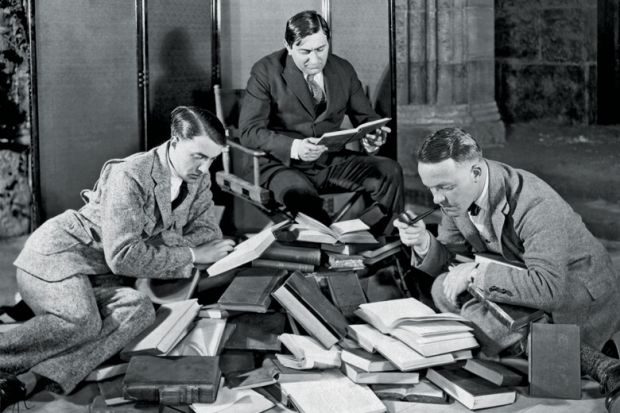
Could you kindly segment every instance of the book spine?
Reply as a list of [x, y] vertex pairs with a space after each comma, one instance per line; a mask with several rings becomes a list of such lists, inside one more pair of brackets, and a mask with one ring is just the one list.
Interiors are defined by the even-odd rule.
[[481, 291], [472, 285], [469, 285], [467, 289], [469, 293], [495, 316], [500, 322], [506, 326], [511, 330], [513, 330], [514, 324], [514, 320], [496, 303], [486, 298]]
[[320, 249], [305, 248], [275, 244], [267, 249], [261, 256], [260, 258], [286, 262], [306, 264], [317, 266], [321, 264], [321, 253]]
[[314, 265], [296, 262], [291, 262], [278, 260], [264, 259], [257, 259], [252, 262], [252, 267], [267, 268], [273, 268], [284, 269], [294, 271], [299, 271], [307, 273], [309, 272], [313, 272], [315, 268]]
[[182, 385], [134, 385], [123, 388], [123, 397], [130, 400], [153, 402], [158, 402], [162, 404], [177, 405], [181, 404], [202, 403], [211, 403], [215, 401], [215, 393], [212, 386]]

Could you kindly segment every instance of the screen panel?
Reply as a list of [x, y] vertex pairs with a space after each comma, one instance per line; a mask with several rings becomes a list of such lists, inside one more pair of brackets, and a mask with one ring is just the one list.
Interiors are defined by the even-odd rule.
[[135, 2], [123, 0], [87, 1], [46, 0], [36, 3], [34, 20], [35, 28], [39, 162], [42, 219], [49, 218], [69, 208], [79, 208], [83, 203], [78, 193], [83, 189], [92, 187], [104, 162], [109, 159], [123, 157], [140, 150], [141, 142], [138, 119], [138, 111]]

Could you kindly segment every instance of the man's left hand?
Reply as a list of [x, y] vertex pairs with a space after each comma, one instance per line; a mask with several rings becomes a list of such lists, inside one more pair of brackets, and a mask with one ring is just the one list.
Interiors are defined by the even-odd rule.
[[458, 295], [467, 290], [467, 287], [479, 273], [479, 271], [476, 263], [471, 262], [457, 265], [450, 270], [444, 279], [443, 288], [444, 294], [449, 301], [456, 306], [457, 304], [457, 300]]
[[387, 134], [391, 132], [390, 128], [384, 125], [382, 128], [376, 129], [374, 133], [366, 135], [362, 140], [362, 144], [367, 153], [372, 154], [376, 153], [379, 149], [385, 142], [387, 137]]

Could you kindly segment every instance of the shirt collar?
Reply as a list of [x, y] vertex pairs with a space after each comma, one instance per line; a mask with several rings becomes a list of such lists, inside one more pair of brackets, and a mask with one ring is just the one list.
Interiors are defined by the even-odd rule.
[[489, 171], [487, 167], [486, 169], [486, 174], [484, 186], [482, 191], [478, 198], [476, 199], [475, 203], [481, 210], [485, 210], [488, 209], [488, 205], [489, 176]]
[[[323, 90], [324, 88], [324, 78], [323, 73], [322, 71], [314, 75], [314, 80]], [[304, 78], [307, 82], [309, 75], [305, 73], [303, 73]]]

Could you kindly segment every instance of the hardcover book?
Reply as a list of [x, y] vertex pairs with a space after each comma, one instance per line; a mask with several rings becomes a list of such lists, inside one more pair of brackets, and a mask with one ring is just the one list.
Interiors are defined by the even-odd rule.
[[372, 372], [366, 372], [358, 368], [347, 363], [343, 363], [341, 369], [354, 383], [363, 384], [415, 384], [419, 382], [419, 374], [416, 372], [390, 371]]
[[376, 238], [368, 231], [369, 227], [359, 219], [355, 219], [337, 222], [328, 227], [319, 221], [307, 215], [300, 212], [295, 219], [297, 223], [290, 227], [295, 234], [296, 240], [300, 241], [329, 244], [334, 244], [338, 242], [346, 244], [348, 243], [377, 244]]
[[332, 301], [343, 314], [347, 318], [353, 317], [355, 312], [359, 305], [367, 302], [365, 294], [362, 288], [357, 274], [352, 271], [347, 272], [334, 272], [330, 273], [325, 277], [330, 295]]
[[493, 383], [499, 386], [518, 386], [523, 380], [523, 376], [498, 362], [490, 360], [472, 359], [468, 359], [463, 368], [468, 371]]
[[260, 258], [252, 261], [252, 267], [257, 268], [263, 268], [280, 269], [288, 271], [298, 271], [307, 273], [315, 271], [315, 266], [311, 264], [278, 260], [268, 259], [264, 259]]
[[281, 351], [281, 344], [277, 337], [285, 331], [286, 315], [280, 312], [270, 312], [268, 313], [245, 313], [228, 319], [229, 324], [235, 326], [231, 336], [224, 345], [224, 349], [263, 351]]
[[267, 411], [274, 406], [274, 403], [262, 395], [250, 389], [241, 389], [237, 388], [233, 389], [223, 386], [221, 386], [216, 399], [213, 403], [193, 403], [190, 407], [194, 413], [258, 413]]
[[356, 349], [343, 349], [341, 353], [341, 360], [366, 372], [376, 372], [397, 370], [397, 367], [383, 356], [376, 353], [371, 353], [365, 350], [360, 348]]
[[192, 329], [167, 355], [172, 356], [216, 356], [220, 347], [220, 342], [226, 329], [226, 319], [210, 319], [204, 318], [198, 320]]
[[321, 252], [320, 248], [313, 248], [284, 244], [275, 241], [271, 246], [266, 249], [264, 253], [259, 257], [262, 259], [266, 259], [280, 261], [308, 264], [314, 266], [320, 265], [321, 261]]
[[198, 403], [211, 403], [215, 401], [220, 383], [221, 375], [218, 356], [211, 357], [195, 356], [167, 357], [143, 356], [133, 356], [130, 362], [123, 383], [123, 397], [131, 400], [153, 402], [172, 405]]
[[384, 400], [391, 400], [422, 403], [445, 404], [449, 402], [447, 395], [444, 391], [428, 381], [426, 378], [422, 378], [419, 383], [411, 385], [379, 384], [371, 385], [371, 388], [380, 399]]
[[308, 369], [323, 369], [339, 367], [341, 363], [340, 352], [337, 347], [326, 349], [312, 337], [285, 333], [280, 335], [278, 338], [292, 354], [292, 356], [283, 354], [276, 354], [277, 360], [283, 365], [287, 367], [301, 370]]
[[501, 387], [487, 381], [465, 370], [458, 366], [444, 367], [432, 368], [427, 371], [427, 379], [439, 387], [462, 404], [469, 409], [474, 410], [510, 404], [514, 403], [516, 399], [516, 392], [507, 388]]
[[219, 308], [231, 311], [240, 311], [262, 313], [266, 313], [271, 301], [271, 292], [280, 285], [286, 274], [285, 270], [253, 268], [251, 269], [245, 269], [239, 272], [218, 300]]
[[348, 129], [324, 133], [315, 144], [327, 146], [328, 151], [341, 151], [348, 143], [360, 140], [370, 133], [370, 134], [375, 133], [376, 129], [379, 129], [387, 124], [392, 119], [387, 117], [376, 120], [367, 122], [359, 125], [355, 128]]

